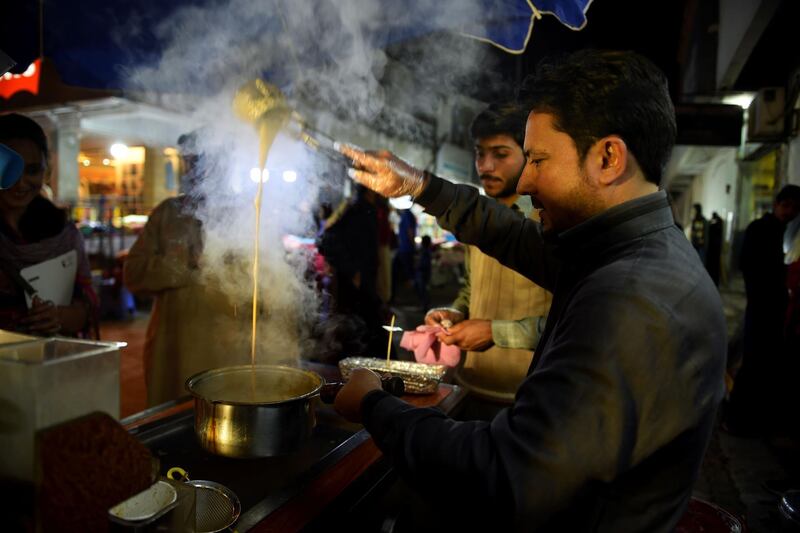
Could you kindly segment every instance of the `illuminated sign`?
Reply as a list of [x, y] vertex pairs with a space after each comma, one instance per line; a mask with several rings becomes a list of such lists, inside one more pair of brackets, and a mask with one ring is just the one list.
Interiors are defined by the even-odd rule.
[[41, 69], [41, 59], [37, 59], [21, 74], [6, 73], [0, 77], [0, 97], [8, 99], [15, 94], [22, 91], [26, 91], [34, 95], [38, 95]]

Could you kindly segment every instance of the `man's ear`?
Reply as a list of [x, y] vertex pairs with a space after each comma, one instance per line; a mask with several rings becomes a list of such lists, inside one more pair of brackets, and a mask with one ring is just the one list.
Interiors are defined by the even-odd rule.
[[597, 177], [598, 183], [608, 185], [612, 184], [625, 175], [629, 163], [628, 159], [630, 155], [627, 150], [627, 146], [623, 139], [615, 135], [611, 135], [598, 140], [591, 148], [594, 175]]

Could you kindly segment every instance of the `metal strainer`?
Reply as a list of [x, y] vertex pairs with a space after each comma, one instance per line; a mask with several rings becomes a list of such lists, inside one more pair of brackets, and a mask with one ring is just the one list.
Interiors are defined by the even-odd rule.
[[182, 481], [194, 488], [194, 500], [195, 506], [194, 529], [195, 533], [216, 533], [228, 529], [237, 521], [241, 512], [241, 507], [239, 499], [229, 488], [216, 482], [205, 480], [190, 480], [186, 471], [178, 467], [173, 467], [166, 473], [169, 479]]
[[201, 533], [213, 533], [225, 530], [236, 522], [241, 512], [241, 507], [238, 497], [228, 488], [215, 482], [204, 480], [190, 480], [185, 482], [195, 488], [195, 507], [196, 532]]

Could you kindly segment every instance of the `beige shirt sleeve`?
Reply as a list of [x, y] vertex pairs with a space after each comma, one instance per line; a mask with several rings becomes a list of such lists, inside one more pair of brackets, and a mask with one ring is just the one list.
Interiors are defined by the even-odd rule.
[[546, 317], [538, 316], [531, 316], [516, 320], [492, 320], [491, 325], [493, 340], [496, 346], [504, 348], [534, 350], [538, 342], [540, 335], [544, 328]]

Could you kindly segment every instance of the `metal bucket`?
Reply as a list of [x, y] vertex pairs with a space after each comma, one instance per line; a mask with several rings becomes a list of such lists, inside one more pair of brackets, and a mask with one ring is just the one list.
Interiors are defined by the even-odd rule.
[[264, 365], [244, 365], [209, 370], [190, 377], [186, 383], [186, 388], [194, 398], [195, 408], [195, 432], [202, 447], [212, 453], [229, 457], [245, 458], [264, 457], [286, 454], [297, 449], [309, 438], [315, 423], [312, 401], [324, 384], [323, 378], [314, 372], [286, 366]]

